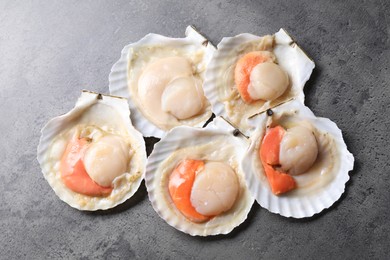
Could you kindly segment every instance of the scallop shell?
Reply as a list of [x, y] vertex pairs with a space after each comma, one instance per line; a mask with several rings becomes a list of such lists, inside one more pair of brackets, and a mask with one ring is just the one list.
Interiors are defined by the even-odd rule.
[[232, 109], [232, 113], [237, 113], [234, 118], [226, 109], [234, 103], [226, 100], [235, 95], [233, 89], [235, 89], [234, 76], [234, 71], [235, 65], [240, 57], [246, 53], [257, 50], [264, 47], [260, 42], [264, 38], [246, 33], [231, 37], [226, 37], [219, 43], [211, 61], [210, 62], [206, 71], [204, 87], [205, 94], [212, 105], [213, 111], [216, 115], [224, 116], [228, 120], [233, 123], [242, 131], [249, 135], [253, 130], [247, 122], [246, 119], [257, 113], [278, 105], [294, 98], [304, 103], [304, 97], [303, 88], [305, 83], [309, 78], [314, 68], [314, 63], [293, 40], [284, 29], [280, 29], [274, 36], [274, 45], [273, 52], [277, 59], [278, 64], [288, 73], [290, 80], [290, 87], [283, 95], [275, 100], [263, 103], [259, 103], [255, 105], [242, 103], [239, 108]]
[[[186, 38], [169, 38], [161, 35], [150, 33], [137, 42], [128, 45], [123, 48], [120, 58], [112, 67], [109, 77], [109, 88], [112, 95], [120, 96], [128, 98], [131, 115], [131, 119], [136, 129], [137, 129], [145, 136], [152, 136], [160, 138], [165, 135], [166, 132], [158, 127], [146, 118], [145, 117], [137, 106], [134, 97], [129, 89], [128, 84], [129, 79], [128, 77], [130, 61], [135, 57], [140, 49], [146, 46], [150, 47], [157, 46], [170, 46], [176, 50], [181, 50], [186, 53], [193, 53], [197, 50], [201, 50], [205, 52], [201, 63], [197, 64], [197, 70], [202, 78], [207, 65], [211, 58], [215, 48], [206, 38], [196, 31], [194, 27], [188, 26], [185, 32]], [[202, 120], [193, 125], [194, 126], [202, 127], [211, 116], [212, 115], [210, 104], [205, 113], [207, 113]]]
[[[106, 209], [114, 207], [130, 198], [138, 189], [144, 177], [146, 162], [146, 153], [145, 144], [142, 135], [132, 126], [127, 102], [124, 98], [104, 95], [87, 91], [83, 91], [73, 109], [64, 115], [53, 118], [45, 125], [41, 131], [41, 136], [37, 151], [37, 159], [41, 167], [44, 177], [60, 199], [71, 206], [80, 210], [85, 210], [92, 211], [100, 209]], [[62, 181], [59, 172], [59, 162], [65, 149], [67, 142], [58, 137], [62, 135], [68, 130], [79, 123], [88, 124], [93, 124], [113, 133], [128, 137], [131, 142], [131, 148], [133, 152], [130, 162], [131, 168], [130, 172], [121, 175], [114, 179], [113, 184], [114, 188], [110, 195], [103, 197], [91, 197], [74, 192], [66, 187]]]
[[[319, 149], [322, 154], [316, 159], [321, 161], [319, 165], [328, 165], [330, 170], [326, 170], [328, 168], [314, 167], [306, 173], [294, 177], [298, 185], [297, 189], [282, 195], [277, 196], [272, 193], [259, 158], [258, 153], [259, 147], [265, 133], [268, 117], [266, 113], [260, 115], [253, 119], [252, 124], [258, 126], [251, 138], [251, 144], [243, 158], [242, 165], [249, 188], [256, 200], [262, 207], [267, 209], [271, 212], [279, 214], [286, 217], [303, 218], [312, 216], [333, 205], [340, 197], [344, 191], [346, 183], [349, 179], [349, 171], [353, 169], [354, 159], [353, 155], [348, 151], [340, 130], [335, 123], [325, 118], [317, 118], [310, 109], [306, 107], [299, 101], [291, 101], [276, 108], [272, 109], [273, 113], [272, 117], [280, 118], [286, 115], [289, 120], [290, 124], [296, 122], [303, 122], [308, 123], [316, 129], [316, 138], [319, 145]], [[325, 170], [325, 172], [318, 171], [318, 169]], [[329, 161], [332, 164], [324, 164]]]
[[[230, 125], [220, 118], [217, 118], [205, 128], [201, 129], [192, 127], [184, 126], [177, 127], [171, 130], [160, 142], [156, 144], [154, 149], [148, 160], [147, 169], [145, 179], [150, 201], [154, 209], [168, 224], [181, 231], [189, 234], [193, 236], [204, 236], [222, 234], [227, 234], [246, 219], [254, 201], [246, 185], [244, 175], [240, 166], [241, 157], [249, 144], [247, 139], [241, 135], [233, 136], [234, 128]], [[228, 161], [230, 165], [238, 174], [240, 186], [240, 194], [233, 207], [228, 211], [219, 215], [204, 223], [194, 223], [186, 219], [175, 207], [170, 197], [168, 189], [168, 179], [169, 175], [178, 162], [183, 159], [188, 158], [187, 156], [191, 156], [195, 159]]]

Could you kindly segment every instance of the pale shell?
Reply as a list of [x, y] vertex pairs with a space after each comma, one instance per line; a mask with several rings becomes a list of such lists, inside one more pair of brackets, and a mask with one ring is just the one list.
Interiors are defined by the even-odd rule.
[[[128, 100], [131, 113], [131, 119], [136, 129], [137, 129], [145, 136], [152, 136], [160, 138], [165, 135], [166, 131], [162, 130], [146, 118], [145, 117], [137, 106], [130, 90], [129, 92], [128, 81], [129, 61], [131, 61], [133, 56], [137, 54], [137, 50], [145, 46], [170, 46], [176, 49], [181, 49], [185, 52], [194, 52], [194, 50], [202, 50], [204, 53], [201, 63], [196, 65], [202, 78], [204, 77], [204, 72], [215, 50], [215, 48], [206, 38], [196, 31], [194, 27], [188, 26], [185, 32], [186, 38], [170, 38], [157, 34], [152, 33], [148, 34], [143, 38], [137, 42], [125, 46], [121, 52], [121, 57], [112, 67], [109, 77], [109, 90], [112, 95], [121, 96], [127, 98]], [[211, 107], [209, 104], [208, 107], [204, 113], [205, 115], [203, 120], [196, 123], [192, 126], [202, 127], [211, 116]]]
[[[353, 169], [354, 159], [353, 155], [348, 151], [340, 130], [335, 123], [325, 118], [317, 118], [310, 109], [306, 107], [299, 101], [291, 101], [273, 109], [273, 113], [272, 117], [282, 115], [285, 113], [291, 114], [294, 121], [308, 123], [320, 132], [326, 140], [330, 140], [336, 149], [334, 154], [335, 160], [332, 160], [332, 166], [331, 171], [325, 174], [311, 171], [310, 176], [301, 175], [297, 178], [313, 178], [307, 180], [314, 181], [312, 188], [305, 186], [303, 190], [299, 190], [299, 181], [304, 179], [299, 179], [295, 178], [298, 184], [297, 189], [282, 195], [277, 196], [272, 193], [258, 155], [258, 149], [265, 132], [267, 121], [267, 112], [253, 118], [252, 125], [257, 127], [251, 138], [251, 144], [244, 157], [242, 163], [242, 167], [244, 171], [249, 188], [258, 203], [271, 212], [287, 217], [299, 218], [310, 217], [333, 205], [340, 197], [345, 190], [345, 186], [349, 178], [349, 171]], [[324, 158], [329, 155], [325, 154]]]
[[274, 36], [274, 44], [273, 53], [275, 54], [278, 64], [288, 73], [290, 80], [290, 87], [283, 95], [275, 100], [256, 105], [243, 103], [239, 109], [233, 109], [234, 117], [228, 113], [227, 108], [231, 103], [225, 99], [235, 93], [231, 90], [236, 89], [234, 81], [234, 68], [236, 63], [241, 56], [247, 52], [256, 50], [255, 46], [261, 41], [262, 37], [246, 33], [231, 37], [226, 37], [221, 40], [206, 71], [204, 87], [205, 94], [212, 105], [213, 111], [216, 115], [224, 116], [228, 120], [236, 125], [240, 130], [249, 135], [253, 130], [246, 120], [253, 115], [292, 99], [300, 100], [303, 104], [304, 98], [303, 87], [310, 76], [314, 67], [314, 63], [293, 40], [284, 29], [280, 29]]
[[[249, 144], [247, 139], [241, 135], [236, 136], [232, 135], [235, 129], [221, 118], [217, 118], [205, 128], [201, 129], [192, 127], [184, 126], [177, 127], [171, 130], [161, 141], [156, 144], [152, 153], [148, 159], [147, 169], [145, 179], [148, 192], [149, 198], [155, 211], [170, 225], [179, 230], [194, 236], [204, 236], [222, 234], [227, 234], [246, 219], [249, 212], [253, 204], [254, 200], [246, 186], [244, 174], [240, 167], [241, 158]], [[166, 178], [171, 173], [170, 169], [163, 169], [162, 164], [172, 161], [171, 165], [175, 165], [176, 161], [186, 157], [188, 152], [199, 159], [222, 160], [223, 152], [229, 155], [229, 163], [236, 172], [239, 178], [240, 188], [240, 194], [232, 209], [204, 223], [194, 223], [188, 220], [177, 210], [172, 201], [169, 194]], [[202, 149], [197, 147], [210, 145], [213, 141], [220, 142], [222, 139], [227, 146], [215, 148], [212, 152], [201, 153]], [[172, 159], [172, 153], [176, 154]]]
[[[146, 154], [145, 143], [142, 136], [131, 124], [129, 111], [127, 101], [123, 98], [98, 94], [93, 92], [83, 91], [73, 109], [64, 115], [53, 118], [45, 125], [41, 131], [41, 136], [37, 151], [37, 159], [41, 167], [44, 177], [60, 199], [69, 205], [80, 210], [92, 211], [102, 209], [108, 209], [122, 203], [131, 197], [138, 189], [144, 177], [146, 164]], [[59, 162], [65, 148], [63, 141], [54, 142], [55, 139], [78, 122], [79, 118], [95, 104], [100, 104], [98, 115], [91, 118], [84, 119], [89, 122], [101, 127], [106, 127], [105, 122], [109, 121], [109, 128], [113, 127], [113, 130], [131, 140], [131, 148], [133, 153], [130, 163], [131, 164], [130, 171], [115, 178], [113, 182], [113, 190], [110, 195], [103, 197], [91, 197], [74, 192], [66, 187], [64, 183], [62, 182], [58, 168]], [[105, 113], [101, 108], [107, 108], [110, 110]], [[114, 114], [118, 118], [113, 118]]]

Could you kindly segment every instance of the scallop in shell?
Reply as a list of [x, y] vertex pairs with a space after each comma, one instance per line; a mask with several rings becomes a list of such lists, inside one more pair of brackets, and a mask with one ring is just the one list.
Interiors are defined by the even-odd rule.
[[202, 127], [212, 114], [210, 105], [203, 92], [203, 80], [206, 67], [215, 49], [206, 38], [201, 35], [192, 27], [188, 25], [185, 38], [170, 38], [156, 34], [148, 34], [138, 42], [127, 45], [122, 51], [121, 58], [113, 65], [109, 78], [109, 86], [111, 94], [128, 98], [131, 112], [132, 121], [135, 127], [145, 136], [152, 136], [161, 138], [167, 131], [176, 126], [183, 125]]
[[132, 196], [137, 190], [144, 176], [146, 164], [146, 155], [145, 144], [142, 136], [131, 124], [127, 101], [121, 98], [83, 91], [74, 108], [66, 114], [52, 119], [44, 126], [38, 147], [38, 160], [45, 178], [60, 199], [75, 208], [82, 210], [94, 210], [111, 208], [123, 202]]
[[[254, 201], [246, 185], [243, 171], [240, 166], [241, 157], [248, 145], [248, 140], [241, 135], [233, 136], [237, 134], [234, 128], [221, 118], [217, 118], [204, 129], [185, 126], [176, 127], [167, 133], [155, 147], [148, 160], [147, 169], [145, 179], [150, 201], [155, 210], [168, 224], [181, 231], [194, 236], [204, 236], [222, 234], [227, 234], [246, 219]], [[184, 168], [190, 165], [201, 164], [203, 168], [194, 172], [193, 181], [188, 190], [184, 190], [188, 194], [178, 199], [182, 199], [178, 204], [176, 198], [184, 191], [177, 189], [177, 185], [186, 184], [183, 178], [176, 178], [178, 173], [185, 173]], [[182, 201], [194, 211], [189, 213], [179, 205]], [[174, 185], [174, 193], [171, 192]]]
[[231, 37], [226, 37], [219, 43], [206, 71], [204, 89], [206, 95], [213, 107], [213, 113], [223, 116], [245, 133], [250, 134], [251, 128], [247, 121], [251, 116], [294, 98], [303, 102], [304, 98], [303, 88], [305, 83], [309, 78], [314, 67], [314, 63], [291, 38], [284, 29], [280, 29], [276, 34], [261, 37], [246, 33]]
[[[291, 101], [255, 117], [251, 123], [258, 126], [251, 137], [251, 144], [242, 161], [242, 167], [246, 175], [246, 180], [252, 193], [259, 204], [270, 211], [288, 217], [300, 218], [309, 217], [329, 207], [338, 200], [344, 191], [346, 183], [349, 179], [348, 172], [353, 169], [354, 159], [352, 154], [348, 151], [340, 129], [329, 119], [315, 117], [311, 110], [298, 101]], [[266, 143], [267, 136], [272, 132], [276, 133], [271, 142]], [[298, 166], [295, 170], [291, 165]], [[278, 127], [282, 131], [276, 131]]]

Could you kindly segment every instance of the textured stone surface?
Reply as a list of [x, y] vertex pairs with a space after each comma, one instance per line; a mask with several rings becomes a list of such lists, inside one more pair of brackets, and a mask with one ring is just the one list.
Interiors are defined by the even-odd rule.
[[[390, 254], [390, 231], [389, 146], [388, 129], [390, 125], [390, 75], [389, 71], [390, 57], [390, 2], [385, 0], [371, 1], [226, 1], [28, 1], [20, 2], [0, 1], [0, 113], [0, 159], [2, 167], [0, 173], [0, 259], [103, 258], [209, 258], [256, 259], [299, 258], [368, 258], [383, 259]], [[48, 119], [71, 110], [82, 88], [107, 93], [109, 69], [119, 57], [122, 47], [152, 32], [177, 37], [183, 37], [185, 26], [193, 24], [216, 44], [224, 37], [246, 32], [262, 35], [275, 32], [281, 27], [286, 28], [316, 63], [316, 68], [306, 87], [307, 105], [319, 116], [327, 117], [336, 122], [343, 131], [349, 149], [355, 155], [356, 163], [345, 193], [335, 205], [312, 218], [301, 220], [288, 219], [268, 212], [255, 204], [246, 222], [229, 235], [205, 238], [191, 237], [168, 226], [153, 210], [148, 200], [144, 184], [131, 200], [113, 210], [89, 213], [75, 210], [59, 200], [43, 177], [36, 159], [36, 151], [41, 129]]]

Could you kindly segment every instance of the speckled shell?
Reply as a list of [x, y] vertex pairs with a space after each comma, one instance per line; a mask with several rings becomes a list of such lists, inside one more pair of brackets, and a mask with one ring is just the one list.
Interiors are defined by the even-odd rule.
[[[336, 150], [335, 156], [332, 162], [335, 167], [329, 172], [325, 174], [315, 175], [317, 179], [312, 180], [319, 181], [329, 178], [323, 186], [321, 182], [314, 190], [309, 188], [296, 192], [299, 188], [299, 180], [295, 178], [298, 184], [297, 189], [282, 195], [277, 196], [273, 194], [271, 190], [263, 168], [260, 161], [258, 150], [265, 133], [267, 121], [267, 113], [263, 113], [252, 119], [252, 126], [258, 126], [251, 137], [251, 144], [243, 158], [242, 165], [249, 188], [256, 200], [262, 207], [267, 209], [271, 212], [279, 214], [286, 217], [301, 218], [310, 217], [333, 205], [340, 197], [345, 190], [345, 186], [349, 178], [349, 171], [353, 169], [354, 159], [353, 155], [348, 151], [340, 130], [335, 123], [325, 118], [317, 118], [310, 109], [306, 107], [299, 101], [291, 101], [273, 109], [273, 117], [288, 113], [294, 114], [292, 120], [308, 122], [317, 130], [332, 141]], [[303, 172], [302, 176], [306, 175]]]
[[[179, 230], [194, 236], [204, 236], [222, 234], [227, 234], [245, 220], [253, 204], [254, 200], [249, 191], [245, 182], [244, 174], [241, 169], [240, 164], [241, 158], [249, 143], [247, 139], [241, 135], [236, 136], [232, 135], [235, 129], [221, 118], [218, 117], [204, 129], [184, 126], [177, 127], [173, 129], [155, 145], [154, 149], [148, 160], [146, 175], [145, 179], [149, 197], [153, 207], [158, 214], [170, 225]], [[200, 152], [195, 159], [206, 159], [215, 160], [220, 154], [218, 149], [229, 149], [226, 153], [230, 155], [229, 164], [237, 164], [236, 170], [240, 185], [240, 194], [233, 207], [228, 211], [219, 215], [204, 223], [195, 223], [188, 220], [177, 210], [172, 201], [168, 189], [168, 180], [171, 171], [163, 168], [164, 163], [172, 161], [172, 166], [178, 163], [177, 159], [188, 151], [195, 156], [199, 152], [203, 150], [197, 148], [215, 141], [219, 144], [219, 140], [224, 140], [225, 147], [212, 147], [219, 152], [212, 150], [204, 153]], [[175, 152], [180, 155], [176, 158], [169, 157]]]
[[[53, 118], [45, 125], [41, 131], [41, 136], [37, 151], [37, 158], [45, 178], [56, 194], [62, 201], [77, 209], [91, 211], [108, 209], [122, 203], [131, 197], [138, 189], [144, 177], [146, 164], [146, 155], [145, 144], [142, 135], [132, 126], [127, 102], [124, 98], [104, 95], [87, 91], [83, 91], [74, 108], [64, 115]], [[54, 140], [68, 129], [77, 124], [87, 110], [99, 103], [99, 112], [96, 117], [86, 119], [90, 122], [100, 127], [103, 122], [109, 121], [111, 126], [117, 125], [122, 127], [118, 131], [131, 141], [130, 145], [133, 152], [130, 163], [131, 163], [130, 171], [121, 175], [114, 179], [113, 184], [114, 188], [110, 195], [103, 197], [91, 197], [74, 192], [66, 187], [62, 181], [59, 170], [59, 162], [65, 149], [66, 143], [60, 142], [54, 142]], [[105, 108], [112, 112], [104, 112]], [[113, 115], [117, 116], [114, 119]]]
[[[193, 26], [188, 26], [185, 32], [186, 38], [170, 38], [160, 35], [152, 33], [148, 34], [143, 38], [137, 42], [128, 45], [123, 48], [120, 58], [112, 67], [109, 77], [109, 88], [112, 95], [120, 96], [128, 98], [129, 105], [131, 113], [131, 119], [136, 129], [137, 129], [145, 136], [152, 136], [160, 138], [165, 135], [166, 131], [162, 130], [146, 118], [133, 100], [134, 98], [128, 86], [129, 77], [128, 79], [129, 63], [140, 48], [147, 46], [172, 46], [172, 48], [183, 49], [184, 51], [203, 50], [205, 54], [202, 60], [202, 66], [206, 67], [211, 58], [215, 48], [207, 39], [196, 31]], [[208, 114], [206, 119], [193, 126], [202, 127], [206, 121], [210, 118], [212, 114], [210, 104], [204, 113]], [[204, 77], [204, 72], [202, 72], [200, 77]]]
[[[249, 108], [253, 106], [252, 104], [245, 105], [245, 107], [233, 113], [239, 113], [237, 117], [242, 120], [235, 125], [242, 131], [248, 135], [254, 130], [247, 124], [246, 119], [257, 113], [278, 105], [294, 98], [304, 103], [304, 96], [303, 89], [304, 85], [309, 78], [314, 68], [314, 63], [302, 50], [287, 33], [284, 29], [280, 29], [274, 36], [274, 44], [273, 52], [276, 57], [278, 64], [288, 73], [290, 80], [290, 88], [280, 97], [273, 101], [266, 102], [253, 113], [249, 112]], [[235, 65], [243, 53], [242, 52], [246, 53], [244, 46], [250, 44], [259, 42], [262, 38], [248, 33], [244, 33], [233, 37], [226, 37], [221, 40], [217, 47], [218, 50], [214, 53], [206, 71], [204, 87], [205, 94], [212, 105], [213, 112], [217, 115], [223, 116], [228, 120], [232, 121], [227, 112], [223, 96], [227, 96], [234, 92], [230, 90], [236, 88], [234, 81], [234, 71]]]

